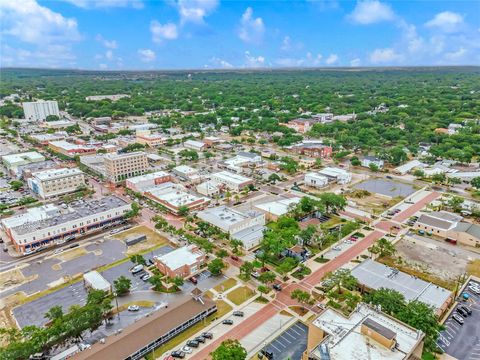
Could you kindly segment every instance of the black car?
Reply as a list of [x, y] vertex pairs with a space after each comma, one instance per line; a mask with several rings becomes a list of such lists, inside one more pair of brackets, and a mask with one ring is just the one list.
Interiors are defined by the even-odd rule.
[[274, 359], [274, 355], [271, 351], [262, 349], [259, 353], [258, 355], [259, 359], [263, 359], [263, 357], [264, 357], [269, 360], [270, 360]]
[[459, 306], [456, 310], [459, 314], [466, 318], [467, 316], [468, 318], [468, 313], [460, 307]]
[[229, 325], [233, 325], [233, 320], [229, 319], [225, 319], [227, 320], [223, 320], [222, 323], [222, 324]]
[[182, 351], [173, 351], [171, 354], [172, 357], [177, 358], [182, 358], [182, 360], [185, 356], [185, 353]]
[[153, 259], [149, 258], [151, 259], [148, 259], [148, 263], [151, 265], [154, 265], [154, 263]]
[[194, 340], [195, 341], [199, 342], [200, 343], [205, 343], [205, 338], [202, 336], [197, 336], [199, 337], [195, 337]]
[[209, 332], [205, 332], [201, 334], [202, 337], [206, 339], [213, 339], [213, 334]]
[[187, 341], [186, 345], [193, 348], [198, 348], [199, 346], [199, 342], [195, 340], [191, 340]]
[[242, 311], [234, 311], [233, 314], [233, 316], [242, 317], [244, 316], [244, 312]]
[[472, 313], [472, 311], [469, 307], [465, 306], [461, 305], [463, 306], [458, 307], [460, 308], [464, 311], [469, 315], [473, 314]]
[[274, 290], [281, 291], [282, 289], [281, 285], [279, 284], [274, 284], [273, 287]]

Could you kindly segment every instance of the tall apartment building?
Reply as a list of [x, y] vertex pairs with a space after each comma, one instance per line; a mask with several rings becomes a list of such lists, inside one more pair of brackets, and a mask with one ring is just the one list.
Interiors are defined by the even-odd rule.
[[28, 179], [28, 185], [31, 190], [39, 196], [44, 199], [69, 193], [76, 191], [81, 186], [85, 185], [85, 180], [83, 172], [77, 168], [65, 168], [61, 169], [51, 169], [33, 173], [31, 178]]
[[22, 103], [25, 119], [29, 120], [40, 121], [44, 121], [48, 115], [53, 115], [60, 116], [58, 105], [57, 101], [45, 101], [41, 100], [36, 102], [26, 102]]
[[144, 174], [149, 167], [146, 152], [132, 152], [131, 153], [113, 154], [106, 154], [104, 163], [107, 180], [113, 183], [118, 183], [123, 181], [130, 177], [138, 176]]
[[18, 252], [27, 254], [95, 232], [124, 221], [124, 214], [131, 210], [131, 205], [122, 199], [115, 196], [108, 196], [100, 199], [90, 200], [80, 200], [70, 204], [61, 206], [53, 204], [47, 204], [40, 207], [30, 208], [26, 212], [0, 220], [3, 230]]

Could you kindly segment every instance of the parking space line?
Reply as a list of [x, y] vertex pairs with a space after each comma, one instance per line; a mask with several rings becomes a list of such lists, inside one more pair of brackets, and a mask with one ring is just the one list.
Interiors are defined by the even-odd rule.
[[272, 342], [270, 345], [271, 346], [277, 350], [278, 352], [282, 352], [282, 350], [278, 349], [275, 345], [274, 346]]
[[452, 333], [450, 333], [448, 328], [446, 328], [445, 331], [447, 334], [448, 335], [453, 338], [455, 336], [456, 332], [455, 331], [452, 336]]
[[285, 335], [283, 334], [279, 336], [281, 338], [287, 342], [289, 344], [291, 344], [291, 341], [283, 336]]
[[294, 340], [296, 340], [296, 338], [288, 332], [285, 332], [284, 334], [290, 337]]

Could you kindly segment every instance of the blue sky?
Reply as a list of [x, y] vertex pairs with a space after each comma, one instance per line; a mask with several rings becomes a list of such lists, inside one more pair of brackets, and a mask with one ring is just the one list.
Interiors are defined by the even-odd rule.
[[0, 0], [1, 66], [46, 67], [119, 70], [124, 69], [238, 68], [259, 67], [395, 66], [408, 65], [480, 65], [480, 1], [390, 1], [374, 0], [352, 1], [325, 0], [309, 1], [288, 1], [150, 0]]

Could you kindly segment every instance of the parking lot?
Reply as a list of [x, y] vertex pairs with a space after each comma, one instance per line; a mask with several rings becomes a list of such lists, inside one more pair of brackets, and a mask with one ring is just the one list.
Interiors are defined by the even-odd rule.
[[297, 322], [290, 327], [265, 347], [266, 350], [272, 352], [274, 356], [273, 359], [278, 360], [284, 360], [288, 359], [295, 360], [300, 360], [307, 346], [308, 327], [301, 322]]
[[416, 189], [411, 185], [391, 180], [381, 179], [370, 179], [355, 185], [354, 188], [368, 191], [368, 192], [382, 195], [394, 198], [395, 197], [400, 197], [404, 198], [414, 193]]
[[[468, 285], [472, 283], [480, 284], [473, 281], [470, 281], [462, 294], [466, 293], [469, 297], [467, 301], [460, 300], [458, 305], [452, 312], [444, 324], [446, 328], [439, 335], [437, 342], [438, 345], [445, 353], [458, 359], [473, 360], [480, 360], [480, 296], [468, 290]], [[464, 323], [462, 326], [452, 318], [453, 314], [458, 314], [456, 308], [463, 305], [468, 306], [472, 311], [471, 315], [464, 319]]]

